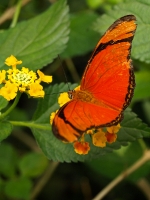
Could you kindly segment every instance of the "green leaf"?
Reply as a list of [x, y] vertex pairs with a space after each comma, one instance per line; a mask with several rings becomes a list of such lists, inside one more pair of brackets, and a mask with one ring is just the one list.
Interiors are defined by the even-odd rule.
[[46, 168], [48, 164], [48, 161], [44, 155], [39, 153], [28, 153], [30, 154], [26, 154], [20, 161], [19, 164], [19, 168], [21, 172], [22, 175], [28, 177], [36, 177], [42, 174]]
[[121, 3], [115, 6], [114, 9], [109, 11], [108, 13], [101, 16], [99, 18], [94, 25], [94, 29], [98, 31], [99, 33], [103, 34], [114, 21], [123, 16], [128, 14], [132, 14], [136, 16], [137, 20], [137, 25], [138, 23], [136, 34], [135, 32], [135, 37], [133, 41], [132, 52], [132, 57], [141, 61], [143, 61], [147, 63], [150, 63], [150, 57], [149, 53], [150, 47], [150, 39], [149, 35], [150, 29], [150, 25], [149, 27], [150, 21], [149, 15], [150, 9], [150, 1], [143, 2], [145, 1], [142, 0], [132, 0], [132, 1]]
[[7, 196], [11, 198], [15, 198], [24, 200], [28, 200], [29, 198], [30, 192], [32, 185], [31, 179], [30, 181], [29, 179], [24, 177], [21, 177], [15, 180], [11, 180], [6, 183], [5, 192]]
[[130, 111], [129, 107], [124, 113], [124, 119], [121, 124], [121, 128], [118, 134], [118, 137], [117, 141], [121, 144], [126, 144], [126, 142], [132, 142], [136, 140], [137, 139], [144, 137], [149, 137], [150, 135], [150, 128], [144, 123], [143, 123], [141, 119], [137, 118], [137, 115]]
[[[64, 143], [57, 139], [52, 133], [50, 125], [48, 125], [51, 112], [56, 111], [58, 108], [57, 97], [59, 96], [54, 94], [54, 95], [48, 98], [48, 97], [45, 98], [40, 100], [38, 106], [37, 111], [34, 117], [34, 124], [32, 130], [35, 137], [39, 145], [44, 153], [48, 158], [57, 161], [64, 162], [68, 162], [75, 161], [73, 162], [89, 160], [97, 158], [104, 154], [112, 152], [113, 150], [118, 149], [123, 145], [127, 145], [129, 143], [127, 142], [132, 142], [139, 138], [145, 137], [149, 137], [150, 135], [150, 128], [148, 128], [146, 124], [142, 123], [140, 119], [138, 119], [134, 113], [133, 113], [128, 109], [125, 113], [124, 119], [122, 123], [121, 122], [121, 127], [122, 127], [118, 133], [118, 138], [116, 142], [112, 144], [106, 145], [108, 146], [104, 148], [100, 148], [96, 147], [92, 144], [90, 136], [86, 135], [86, 142], [87, 140], [90, 144], [91, 149], [88, 155], [79, 155], [74, 152], [73, 146], [72, 144]], [[65, 91], [68, 89], [68, 85], [62, 84], [50, 87], [47, 91], [49, 94], [53, 92], [54, 93]], [[39, 122], [41, 126], [41, 128], [38, 128], [38, 127]], [[37, 127], [36, 129], [36, 125], [37, 123]]]
[[149, 98], [150, 96], [150, 71], [139, 71], [141, 72], [136, 72], [135, 75], [136, 85], [134, 93], [133, 101], [144, 100], [142, 99]]
[[82, 55], [88, 52], [93, 49], [96, 45], [100, 37], [99, 34], [91, 29], [91, 27], [93, 23], [97, 18], [98, 16], [96, 13], [87, 11], [89, 12], [82, 12], [72, 16], [71, 19], [71, 23], [70, 27], [71, 31], [70, 34], [70, 38], [66, 49], [63, 53], [62, 56], [66, 58], [66, 57], [70, 57], [78, 55]]
[[6, 138], [11, 134], [12, 128], [12, 124], [8, 123], [10, 122], [1, 121], [0, 124], [0, 128], [1, 126], [0, 131], [0, 141], [4, 140]]
[[1, 110], [7, 106], [8, 104], [8, 102], [4, 97], [0, 96], [0, 110]]
[[18, 158], [17, 154], [15, 150], [11, 145], [3, 143], [1, 143], [0, 146], [0, 172], [3, 176], [8, 177], [14, 177], [16, 169], [17, 161], [18, 163]]
[[60, 0], [50, 7], [47, 11], [33, 19], [20, 23], [14, 28], [4, 31], [0, 33], [0, 49], [1, 53], [0, 58], [0, 68], [3, 68], [5, 59], [12, 54], [23, 61], [23, 66], [27, 67], [34, 70], [41, 68], [52, 61], [55, 57], [63, 51], [66, 46], [68, 39], [69, 27], [68, 7], [65, 0]]

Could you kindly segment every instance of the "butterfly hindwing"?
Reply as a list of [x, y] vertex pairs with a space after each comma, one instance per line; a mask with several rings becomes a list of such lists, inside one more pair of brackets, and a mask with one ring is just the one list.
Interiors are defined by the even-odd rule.
[[[112, 121], [112, 125], [114, 125], [120, 121], [122, 117], [122, 113], [119, 112], [119, 111], [102, 106], [101, 106], [78, 100], [71, 100], [71, 101], [60, 108], [54, 119], [52, 127], [53, 132], [57, 138], [61, 139], [62, 141], [71, 142], [75, 141], [87, 130], [96, 127], [100, 127], [109, 123]], [[114, 121], [111, 120], [114, 119]]]

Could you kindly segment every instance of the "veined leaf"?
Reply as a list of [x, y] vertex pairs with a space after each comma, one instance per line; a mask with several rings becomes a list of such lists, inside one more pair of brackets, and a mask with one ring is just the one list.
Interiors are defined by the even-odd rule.
[[1, 50], [0, 59], [0, 68], [2, 69], [4, 66], [4, 62], [6, 58], [12, 54], [23, 61], [23, 66], [27, 67], [33, 70], [39, 69], [49, 63], [59, 54], [65, 49], [68, 39], [69, 27], [68, 7], [65, 0], [60, 0], [53, 5], [45, 12], [37, 17], [27, 21], [17, 24], [16, 27], [8, 30], [6, 30], [0, 33], [0, 52]]
[[[51, 126], [50, 124], [48, 125], [51, 112], [56, 111], [56, 109], [58, 109], [57, 99], [58, 95], [55, 94], [40, 100], [39, 103], [36, 113], [35, 113], [32, 131], [39, 145], [44, 153], [48, 158], [57, 161], [64, 162], [68, 162], [75, 161], [73, 162], [89, 160], [100, 157], [100, 156], [111, 152], [115, 149], [119, 149], [122, 145], [127, 145], [129, 141], [130, 142], [134, 141], [139, 138], [146, 137], [150, 136], [150, 128], [148, 128], [146, 124], [142, 123], [140, 119], [136, 118], [138, 117], [128, 109], [125, 113], [124, 119], [122, 123], [121, 122], [121, 127], [122, 127], [118, 133], [118, 138], [116, 142], [112, 144], [107, 145], [107, 147], [103, 148], [99, 148], [94, 146], [91, 141], [91, 139], [89, 135], [87, 135], [86, 139], [90, 144], [91, 149], [88, 155], [79, 155], [74, 152], [73, 146], [72, 144], [64, 143], [56, 138], [53, 134], [51, 130]], [[46, 92], [50, 94], [52, 92], [56, 92], [54, 93], [65, 91], [68, 89], [68, 85], [62, 83], [62, 84], [49, 87], [49, 88]], [[38, 129], [38, 127], [39, 122], [41, 127], [42, 128], [39, 127]], [[37, 128], [36, 127], [37, 124]]]

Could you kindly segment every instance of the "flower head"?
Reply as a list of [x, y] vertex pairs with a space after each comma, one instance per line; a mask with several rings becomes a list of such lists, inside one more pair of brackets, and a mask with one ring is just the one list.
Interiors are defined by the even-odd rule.
[[39, 84], [43, 81], [49, 83], [52, 81], [52, 76], [45, 76], [39, 69], [38, 72], [38, 77], [36, 73], [29, 69], [24, 67], [20, 70], [15, 67], [23, 62], [18, 60], [12, 55], [5, 60], [5, 64], [12, 67], [11, 69], [5, 70], [0, 71], [0, 83], [3, 83], [4, 85], [0, 90], [0, 95], [1, 95], [9, 101], [10, 100], [15, 98], [17, 94], [17, 92], [24, 92], [28, 94], [29, 96], [34, 97], [44, 97], [44, 91], [42, 85]]
[[118, 124], [115, 126], [107, 127], [107, 131], [110, 133], [117, 133], [121, 127], [120, 124]]
[[3, 83], [5, 83], [6, 72], [7, 71], [3, 70], [1, 71], [0, 72], [0, 84]]
[[44, 97], [44, 93], [45, 94], [43, 90], [43, 87], [38, 83], [33, 83], [31, 84], [30, 84], [29, 88], [30, 88], [28, 92], [30, 96], [35, 97]]
[[12, 84], [11, 82], [7, 81], [4, 87], [2, 87], [0, 91], [0, 95], [7, 99], [9, 102], [10, 100], [15, 98], [17, 94], [17, 90], [18, 90], [16, 85]]
[[115, 126], [108, 127], [106, 128], [107, 130], [106, 135], [107, 141], [108, 143], [112, 143], [116, 141], [117, 137], [116, 133], [120, 130], [121, 126], [120, 128], [120, 124], [118, 124]]
[[52, 76], [47, 76], [43, 74], [45, 73], [42, 73], [39, 69], [37, 72], [39, 76], [39, 81], [42, 81], [48, 83], [52, 82]]
[[92, 135], [92, 141], [95, 146], [100, 147], [105, 147], [106, 145], [107, 139], [105, 135], [105, 132], [102, 131], [102, 129], [98, 129], [96, 133]]
[[21, 60], [19, 61], [12, 55], [5, 60], [5, 64], [9, 66], [12, 66], [12, 68], [16, 68], [16, 65], [21, 64], [22, 64], [22, 61]]
[[107, 132], [106, 135], [107, 141], [108, 143], [112, 143], [116, 141], [117, 137], [118, 136], [114, 133], [111, 133]]
[[77, 154], [83, 155], [88, 154], [88, 153], [90, 149], [89, 143], [87, 142], [83, 142], [77, 141], [75, 142], [74, 143], [74, 149]]
[[67, 103], [69, 100], [70, 102], [70, 99], [67, 92], [63, 92], [65, 93], [61, 93], [58, 99], [58, 102], [61, 108], [65, 103]]
[[57, 109], [56, 112], [52, 112], [50, 116], [50, 123], [52, 126], [53, 120], [55, 116], [58, 111]]

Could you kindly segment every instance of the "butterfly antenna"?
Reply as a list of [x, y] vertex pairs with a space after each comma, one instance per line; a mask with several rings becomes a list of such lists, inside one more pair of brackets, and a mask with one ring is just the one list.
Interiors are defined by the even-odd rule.
[[64, 65], [63, 67], [62, 62], [60, 56], [58, 54], [58, 57], [60, 61], [63, 72], [65, 79], [65, 81], [68, 86], [68, 90], [70, 90], [70, 88], [67, 77], [65, 72]]
[[[58, 57], [60, 61], [63, 72], [65, 79], [65, 81], [68, 86], [68, 90], [70, 91], [71, 90], [69, 85], [67, 77], [63, 66], [62, 63], [60, 56], [58, 54]], [[53, 93], [49, 95], [57, 94], [61, 94], [63, 92], [57, 92], [59, 93]], [[50, 94], [46, 94], [44, 95], [48, 95]]]

